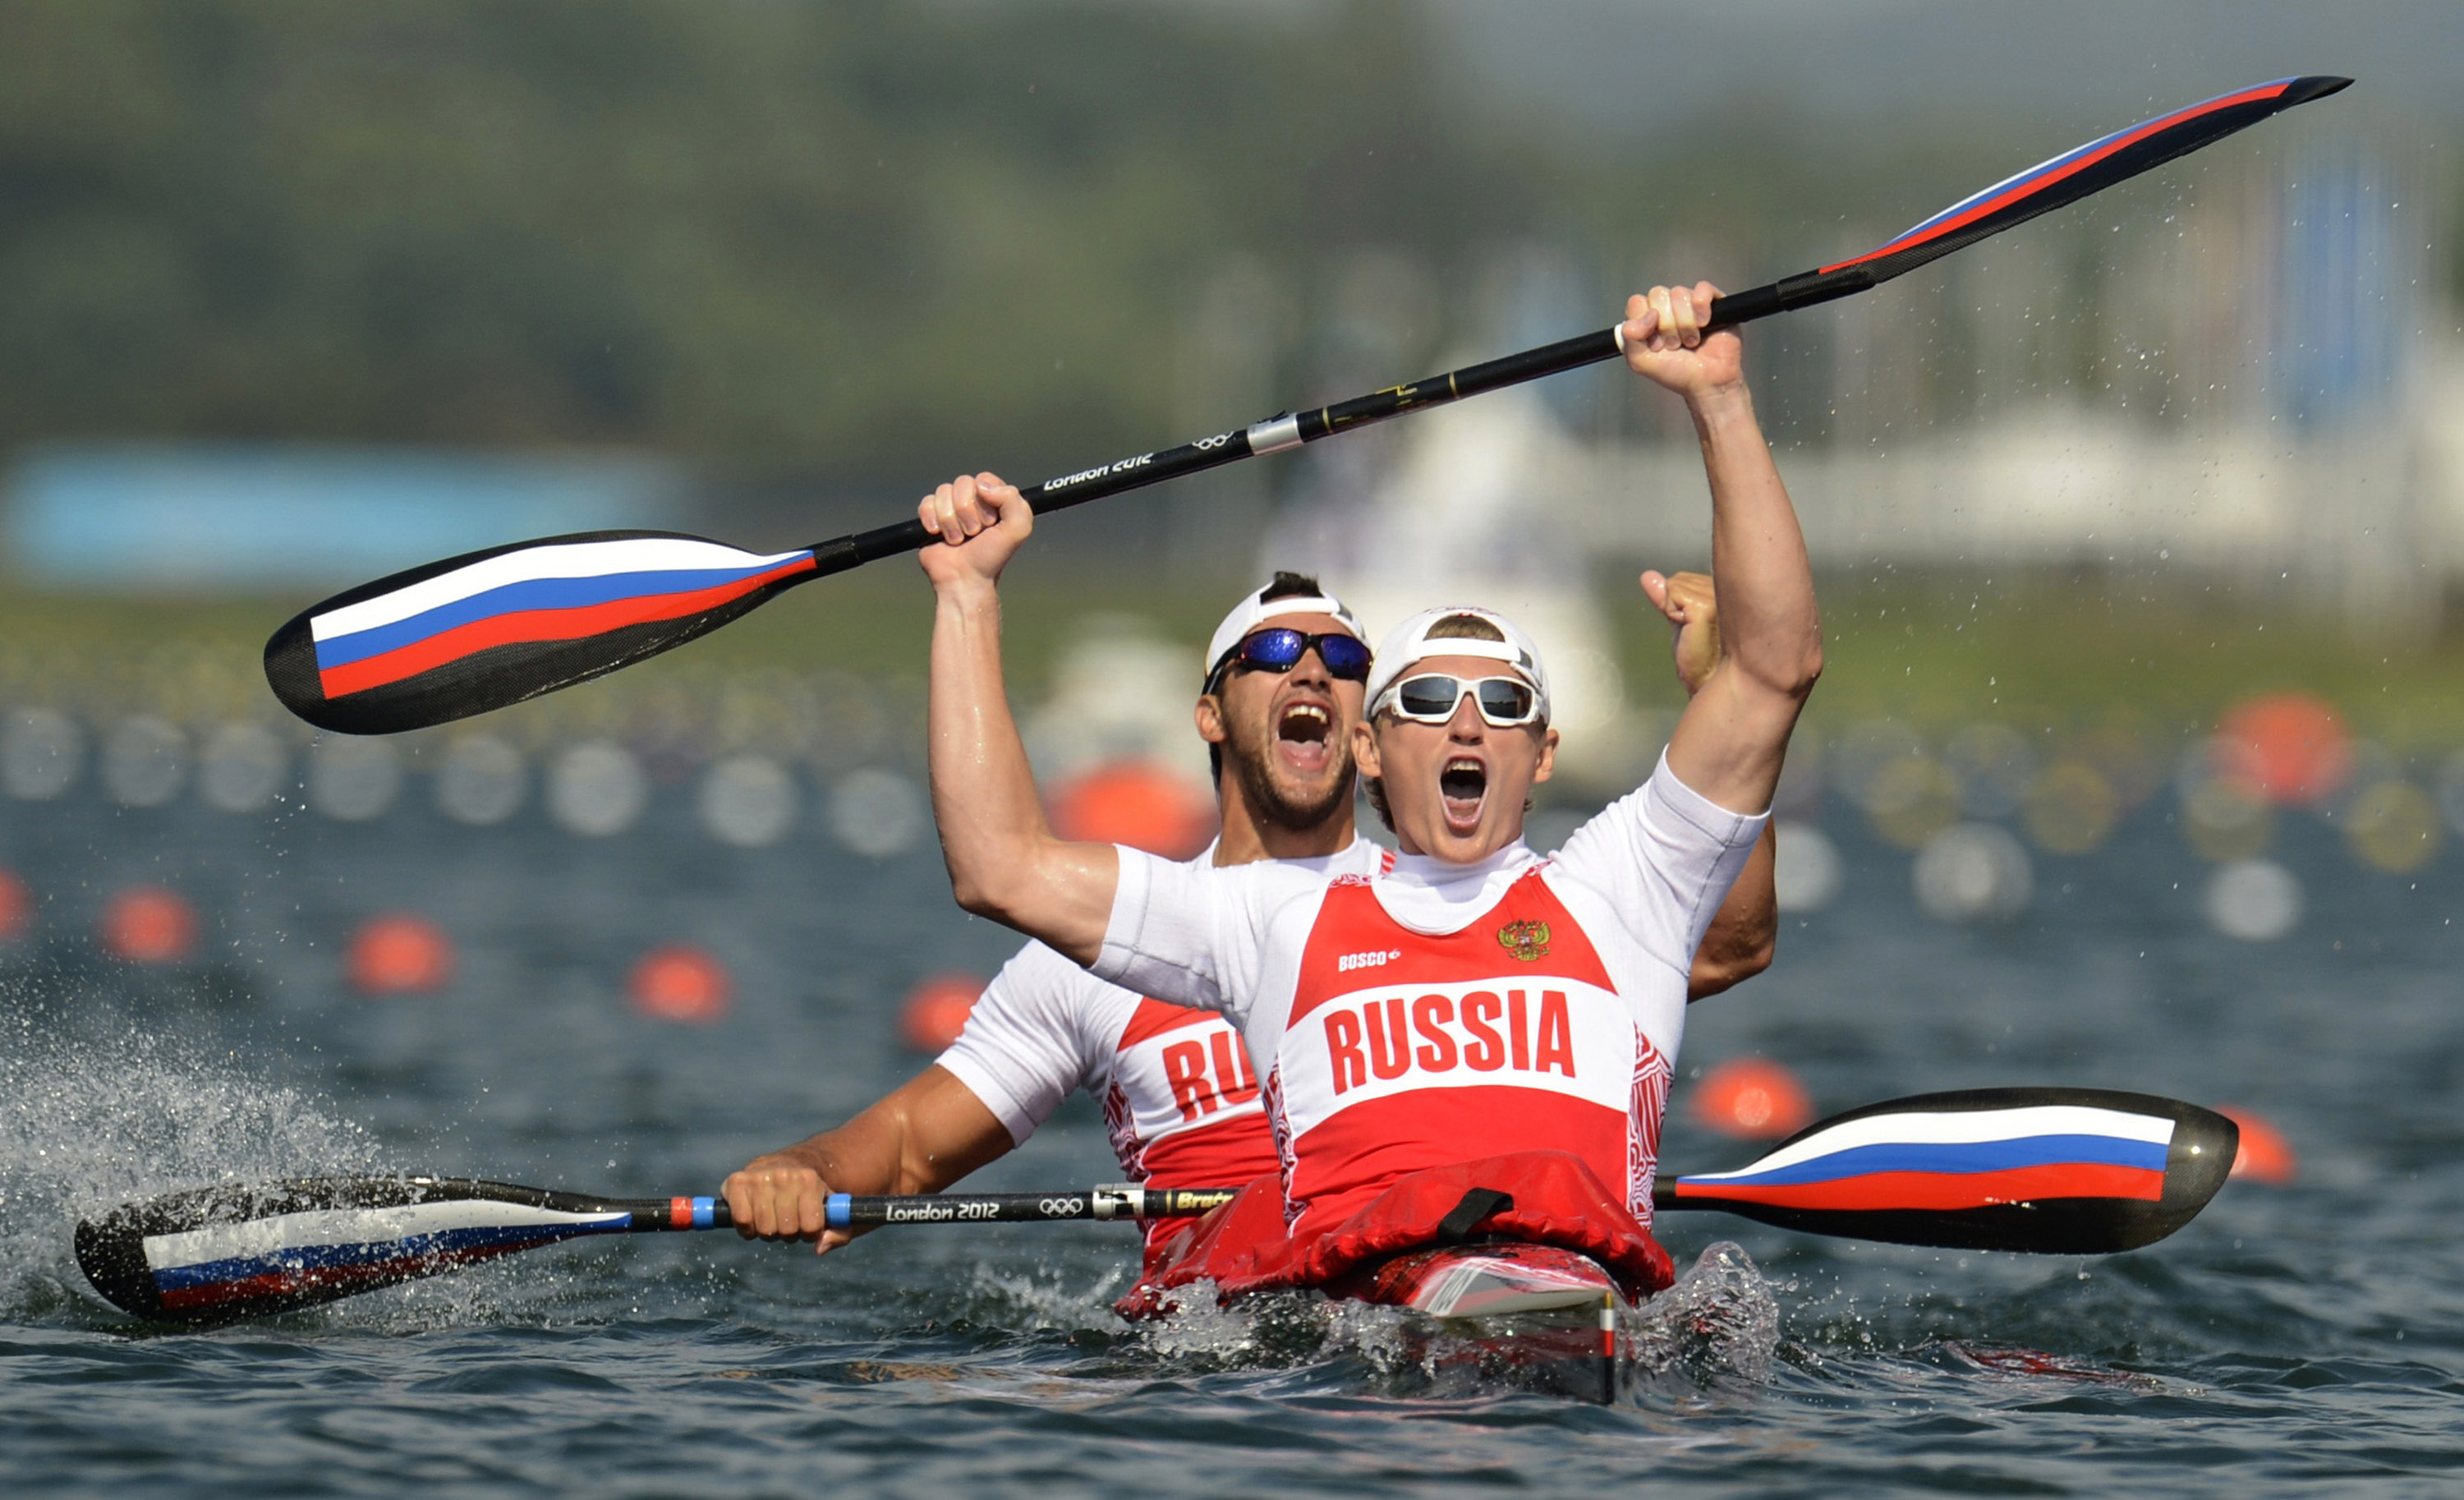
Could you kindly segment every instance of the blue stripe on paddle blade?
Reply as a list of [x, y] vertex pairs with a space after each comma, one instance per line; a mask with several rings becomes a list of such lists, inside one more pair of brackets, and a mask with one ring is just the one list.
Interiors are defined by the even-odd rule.
[[2077, 1163], [2105, 1164], [2163, 1172], [2167, 1161], [2167, 1144], [2094, 1135], [2028, 1136], [1995, 1141], [1937, 1143], [1895, 1142], [1856, 1147], [1767, 1171], [1710, 1175], [1687, 1180], [1736, 1185], [1784, 1185], [1815, 1182], [1883, 1172], [1976, 1174], [2036, 1166]]
[[469, 623], [509, 613], [584, 607], [620, 600], [691, 592], [718, 586], [777, 568], [777, 560], [763, 560], [756, 564], [736, 568], [653, 570], [585, 577], [532, 579], [498, 586], [386, 625], [315, 641], [319, 669], [331, 669], [389, 651]]
[[590, 1234], [628, 1232], [631, 1216], [622, 1214], [605, 1222], [460, 1228], [367, 1243], [291, 1246], [262, 1254], [153, 1269], [156, 1284], [165, 1292], [276, 1275], [432, 1259], [449, 1259], [497, 1250], [524, 1248]]

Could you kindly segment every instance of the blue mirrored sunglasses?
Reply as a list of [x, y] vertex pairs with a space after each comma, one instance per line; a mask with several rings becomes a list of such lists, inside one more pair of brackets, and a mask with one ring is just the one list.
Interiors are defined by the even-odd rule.
[[1309, 633], [1288, 628], [1268, 628], [1252, 632], [1235, 645], [1215, 665], [1209, 676], [1210, 691], [1230, 669], [1239, 668], [1287, 673], [1313, 649], [1331, 676], [1342, 680], [1365, 681], [1371, 668], [1371, 650], [1354, 636], [1339, 633]]

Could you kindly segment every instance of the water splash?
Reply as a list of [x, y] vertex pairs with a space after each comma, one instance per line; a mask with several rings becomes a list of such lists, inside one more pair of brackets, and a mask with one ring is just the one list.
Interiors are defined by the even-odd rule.
[[32, 1012], [0, 1017], [0, 1309], [16, 1317], [100, 1308], [75, 1265], [70, 1235], [75, 1222], [133, 1199], [211, 1183], [378, 1168], [379, 1149], [363, 1129], [309, 1095], [253, 1075], [231, 1052], [218, 1058], [141, 1033], [63, 1036]]
[[1629, 1383], [1640, 1393], [1692, 1390], [1759, 1391], [1768, 1381], [1779, 1336], [1780, 1312], [1773, 1286], [1741, 1246], [1722, 1240], [1706, 1246], [1673, 1287], [1623, 1316], [1622, 1343], [1627, 1352]]
[[974, 1292], [994, 1306], [979, 1311], [982, 1320], [996, 1326], [1033, 1331], [1070, 1331], [1110, 1327], [1115, 1320], [1111, 1307], [1127, 1274], [1117, 1266], [1099, 1275], [1093, 1283], [1081, 1287], [1068, 1286], [1058, 1271], [1007, 1275], [980, 1266], [974, 1270]]
[[[1202, 1281], [1181, 1290], [1174, 1312], [1140, 1327], [1140, 1336], [1150, 1355], [1184, 1369], [1348, 1368], [1389, 1395], [1470, 1397], [1507, 1387], [1551, 1387], [1562, 1381], [1517, 1379], [1482, 1356], [1481, 1340], [1407, 1310], [1291, 1292], [1246, 1298], [1222, 1307], [1212, 1284]], [[1625, 1385], [1631, 1395], [1700, 1395], [1705, 1392], [1759, 1392], [1767, 1381], [1779, 1338], [1779, 1309], [1773, 1287], [1740, 1246], [1721, 1241], [1707, 1247], [1671, 1289], [1621, 1316], [1621, 1347], [1626, 1351]]]

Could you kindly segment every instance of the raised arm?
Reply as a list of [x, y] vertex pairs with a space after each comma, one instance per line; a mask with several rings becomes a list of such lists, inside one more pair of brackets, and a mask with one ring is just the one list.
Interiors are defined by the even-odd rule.
[[[1748, 865], [1725, 896], [1692, 960], [1687, 995], [1689, 1003], [1722, 992], [1768, 969], [1774, 956], [1777, 916], [1775, 891], [1775, 829], [1767, 824]], [[1690, 699], [1699, 694], [1720, 667], [1723, 650], [1714, 580], [1707, 575], [1683, 571], [1667, 578], [1664, 590], [1653, 600], [1675, 628], [1672, 649], [1676, 672]]]
[[931, 659], [928, 732], [933, 804], [954, 893], [961, 907], [1023, 932], [1083, 965], [1091, 961], [1101, 948], [1118, 879], [1118, 855], [1112, 845], [1066, 843], [1051, 833], [1005, 694], [1000, 637], [999, 574], [1033, 529], [1030, 508], [1016, 489], [989, 473], [945, 483], [919, 504], [919, 518], [942, 541], [923, 547], [918, 558], [937, 595]]
[[[1810, 562], [1791, 501], [1757, 423], [1741, 369], [1742, 343], [1734, 328], [1704, 335], [1700, 318], [1718, 291], [1705, 281], [1690, 289], [1660, 287], [1630, 299], [1623, 336], [1629, 367], [1683, 397], [1700, 442], [1711, 492], [1713, 574], [1718, 580], [1724, 662], [1683, 714], [1667, 752], [1670, 768], [1689, 788], [1740, 814], [1766, 811], [1776, 784], [1790, 734], [1822, 667], [1820, 626]], [[1640, 585], [1657, 605], [1665, 596], [1666, 579], [1647, 571]]]

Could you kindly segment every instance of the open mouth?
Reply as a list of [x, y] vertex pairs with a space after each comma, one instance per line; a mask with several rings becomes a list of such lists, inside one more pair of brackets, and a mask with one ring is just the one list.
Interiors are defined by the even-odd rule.
[[1295, 702], [1286, 706], [1277, 719], [1277, 751], [1286, 761], [1299, 771], [1322, 770], [1331, 755], [1332, 719], [1326, 708], [1316, 703]]
[[1457, 831], [1467, 832], [1476, 827], [1484, 802], [1487, 780], [1486, 767], [1478, 761], [1463, 756], [1448, 761], [1441, 772], [1440, 786], [1446, 821]]

